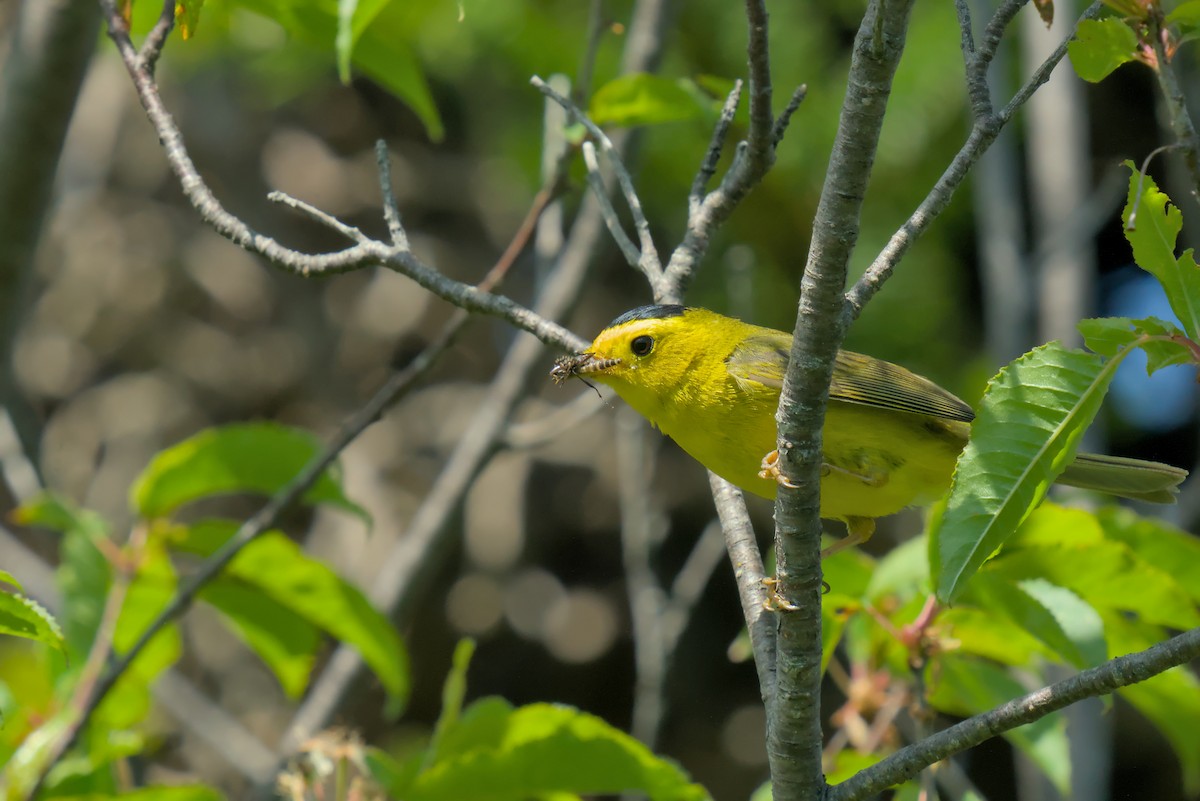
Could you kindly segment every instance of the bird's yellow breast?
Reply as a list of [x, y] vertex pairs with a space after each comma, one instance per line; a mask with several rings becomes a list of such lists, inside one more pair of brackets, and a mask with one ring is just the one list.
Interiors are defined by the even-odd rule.
[[[937, 499], [949, 486], [957, 457], [966, 441], [967, 425], [953, 427], [918, 414], [888, 411], [831, 400], [823, 429], [824, 469], [821, 486], [821, 517], [832, 519], [887, 516], [913, 504], [925, 504]], [[776, 448], [775, 412], [780, 398], [777, 390], [727, 377], [715, 381], [710, 377], [703, 382], [682, 381], [668, 393], [614, 383], [619, 395], [704, 466], [739, 487], [764, 497], [775, 498], [776, 480], [759, 476], [763, 458]]]

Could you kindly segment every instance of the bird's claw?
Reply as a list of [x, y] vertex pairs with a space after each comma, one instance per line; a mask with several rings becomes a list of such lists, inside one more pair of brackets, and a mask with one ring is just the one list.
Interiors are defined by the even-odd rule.
[[800, 486], [792, 482], [783, 474], [779, 467], [780, 455], [778, 450], [773, 450], [764, 457], [761, 463], [758, 475], [761, 478], [774, 481], [783, 486], [795, 489]]

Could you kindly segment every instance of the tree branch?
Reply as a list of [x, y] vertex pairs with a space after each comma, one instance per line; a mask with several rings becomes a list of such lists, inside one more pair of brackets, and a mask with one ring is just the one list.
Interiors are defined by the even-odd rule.
[[776, 687], [767, 745], [775, 799], [820, 799], [824, 786], [821, 763], [821, 588], [819, 487], [822, 458], [822, 428], [834, 357], [843, 337], [842, 310], [847, 267], [858, 234], [861, 209], [895, 72], [902, 54], [912, 0], [873, 0], [857, 33], [838, 131], [813, 226], [813, 235], [804, 275], [792, 349], [777, 416], [779, 463], [783, 476], [776, 503], [776, 589], [779, 599]]
[[43, 0], [37, 3], [22, 3], [17, 10], [8, 55], [3, 71], [3, 102], [0, 113], [0, 297], [4, 298], [0, 324], [0, 350], [4, 360], [0, 368], [0, 406], [7, 411], [30, 463], [36, 465], [42, 424], [19, 388], [12, 367], [13, 344], [29, 307], [34, 268], [34, 258], [53, 190], [53, 185], [67, 129], [82, 81], [94, 49], [99, 20], [95, 5], [67, 0]]
[[393, 202], [385, 200], [385, 215], [394, 241], [390, 243], [367, 239], [341, 251], [319, 254], [308, 254], [288, 248], [272, 238], [255, 231], [223, 207], [200, 176], [186, 149], [180, 132], [164, 105], [146, 59], [133, 46], [126, 23], [116, 7], [115, 0], [100, 0], [109, 33], [132, 79], [140, 100], [158, 135], [169, 165], [179, 181], [186, 197], [204, 221], [220, 234], [241, 247], [264, 258], [280, 268], [301, 276], [348, 272], [372, 266], [382, 266], [407, 276], [425, 288], [462, 309], [497, 316], [551, 344], [570, 351], [577, 351], [587, 344], [564, 328], [505, 297], [493, 294], [451, 279], [425, 264], [412, 253], [399, 228]]
[[[1049, 77], [1054, 68], [1066, 54], [1069, 35], [1042, 64], [1000, 112], [976, 118], [966, 141], [932, 189], [909, 218], [892, 237], [852, 289], [846, 293], [842, 325], [847, 326], [860, 314], [864, 306], [890, 276], [901, 259], [916, 240], [948, 206], [954, 194], [974, 165], [1017, 111]], [[988, 27], [983, 41], [968, 65], [968, 75], [973, 74], [991, 63], [996, 45], [1004, 29], [1024, 0], [1008, 0], [996, 13]], [[1096, 18], [1103, 4], [1097, 0], [1081, 15], [1080, 20]]]
[[1119, 657], [1047, 687], [1008, 702], [988, 712], [978, 715], [904, 748], [829, 790], [828, 801], [860, 801], [907, 780], [925, 768], [951, 755], [968, 749], [996, 735], [1034, 721], [1083, 699], [1110, 693], [1119, 688], [1144, 681], [1169, 669], [1200, 658], [1200, 627], [1139, 652]]

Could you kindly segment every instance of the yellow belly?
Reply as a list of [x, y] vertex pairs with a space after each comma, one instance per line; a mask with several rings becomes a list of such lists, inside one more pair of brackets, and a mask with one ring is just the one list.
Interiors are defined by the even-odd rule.
[[[892, 514], [908, 506], [932, 503], [949, 487], [955, 462], [966, 440], [967, 424], [941, 422], [924, 416], [832, 401], [828, 409], [823, 435], [825, 469], [821, 484], [821, 517], [841, 520], [853, 516], [874, 518]], [[775, 498], [777, 482], [759, 477], [763, 456], [776, 449], [775, 406], [778, 397], [766, 396], [749, 402], [754, 408], [739, 408], [737, 415], [728, 414], [728, 407], [691, 410], [690, 420], [658, 419], [660, 428], [701, 464], [742, 489], [767, 498]]]

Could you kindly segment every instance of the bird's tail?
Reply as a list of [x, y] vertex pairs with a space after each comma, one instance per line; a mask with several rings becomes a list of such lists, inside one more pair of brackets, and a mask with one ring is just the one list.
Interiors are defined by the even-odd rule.
[[1057, 483], [1101, 492], [1130, 499], [1159, 503], [1173, 503], [1180, 483], [1187, 477], [1188, 471], [1161, 463], [1121, 457], [1089, 454], [1078, 454], [1075, 460], [1057, 479]]

